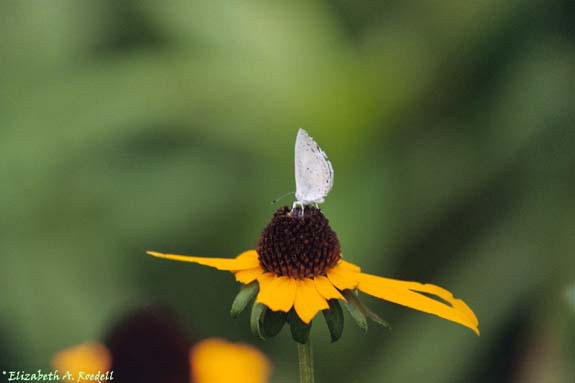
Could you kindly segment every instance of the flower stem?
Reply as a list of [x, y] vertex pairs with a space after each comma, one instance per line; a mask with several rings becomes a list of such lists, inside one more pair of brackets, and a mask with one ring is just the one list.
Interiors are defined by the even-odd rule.
[[299, 368], [300, 383], [314, 383], [314, 370], [312, 349], [310, 339], [305, 344], [297, 343], [298, 352]]

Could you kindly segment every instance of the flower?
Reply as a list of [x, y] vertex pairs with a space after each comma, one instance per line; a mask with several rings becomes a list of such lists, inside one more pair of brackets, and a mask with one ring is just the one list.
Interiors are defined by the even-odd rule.
[[[391, 279], [362, 272], [360, 267], [343, 259], [338, 239], [320, 209], [306, 206], [302, 212], [284, 207], [276, 211], [269, 225], [263, 230], [256, 249], [245, 251], [235, 258], [210, 258], [171, 254], [149, 251], [150, 256], [203, 265], [233, 273], [237, 281], [244, 285], [251, 286], [257, 285], [255, 301], [275, 313], [295, 313], [304, 325], [309, 325], [318, 312], [323, 311], [331, 331], [337, 324], [329, 323], [334, 314], [341, 316], [336, 309], [338, 300], [346, 303], [355, 320], [363, 315], [381, 322], [378, 317], [359, 302], [356, 296], [357, 290], [381, 299], [440, 317], [467, 327], [479, 335], [478, 320], [474, 313], [463, 300], [455, 298], [451, 292], [437, 285]], [[286, 318], [292, 325], [292, 336], [294, 333], [294, 319]], [[336, 340], [340, 334], [332, 334], [332, 340]], [[247, 304], [240, 299], [240, 307]]]
[[197, 342], [188, 336], [175, 319], [165, 311], [154, 308], [139, 310], [131, 313], [110, 329], [104, 342], [88, 342], [61, 350], [52, 358], [52, 364], [58, 371], [63, 381], [94, 380], [117, 380], [123, 383], [137, 382], [172, 383], [223, 383], [233, 381], [239, 383], [268, 383], [272, 370], [271, 364], [266, 356], [256, 348], [248, 344], [231, 342], [217, 338], [209, 338]]
[[263, 383], [268, 382], [271, 372], [271, 365], [267, 358], [258, 350], [252, 346], [246, 344], [229, 342], [225, 340], [217, 338], [210, 338], [200, 342], [194, 346], [190, 354], [193, 382], [204, 383], [227, 383], [231, 382], [248, 383]]
[[87, 374], [97, 374], [99, 371], [104, 373], [110, 369], [111, 365], [111, 356], [109, 350], [102, 344], [98, 342], [88, 342], [62, 350], [55, 355], [52, 361], [52, 365], [63, 374], [66, 370], [71, 374], [62, 376], [63, 380], [67, 380], [71, 381], [75, 380], [80, 372]]
[[[219, 338], [208, 338], [196, 344], [189, 352], [190, 378], [186, 377], [174, 380], [168, 378], [165, 382], [187, 382], [202, 383], [227, 383], [233, 381], [239, 383], [267, 383], [271, 374], [271, 364], [264, 354], [252, 346], [247, 344], [230, 342]], [[115, 374], [111, 374], [111, 356], [109, 350], [102, 344], [98, 342], [88, 342], [62, 350], [53, 357], [52, 365], [63, 374], [69, 371], [69, 375], [61, 375], [64, 381], [74, 381], [80, 376], [97, 375], [104, 376], [108, 372], [108, 379], [113, 378]], [[122, 381], [128, 382], [133, 381], [138, 383], [139, 380], [133, 376], [124, 376]], [[146, 366], [137, 364], [131, 367], [146, 370]], [[164, 371], [164, 376], [169, 377], [171, 372]]]
[[[271, 364], [265, 355], [251, 345], [231, 342], [218, 338], [208, 338], [198, 343], [192, 347], [189, 353], [190, 376], [173, 379], [170, 371], [163, 371], [164, 381], [161, 377], [158, 382], [167, 381], [165, 382], [226, 383], [233, 381], [239, 383], [268, 383], [271, 373]], [[103, 378], [108, 371], [108, 379], [118, 377], [111, 368], [111, 358], [110, 351], [102, 344], [98, 342], [88, 342], [62, 350], [54, 356], [52, 364], [62, 375], [62, 379], [66, 381], [73, 381], [78, 379], [80, 373], [84, 376], [95, 376], [99, 373]], [[140, 382], [139, 378], [132, 375], [124, 375], [122, 382]], [[135, 369], [148, 370], [147, 366], [136, 363], [131, 367]]]

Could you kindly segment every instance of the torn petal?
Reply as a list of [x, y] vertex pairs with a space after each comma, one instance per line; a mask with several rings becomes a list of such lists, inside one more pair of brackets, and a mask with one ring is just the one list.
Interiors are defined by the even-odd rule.
[[[446, 290], [433, 285], [432, 288], [413, 282], [402, 281], [361, 273], [359, 276], [359, 283], [357, 288], [367, 294], [401, 305], [424, 312], [429, 313], [465, 326], [469, 328], [479, 335], [477, 319], [474, 314], [470, 316], [469, 312], [473, 313], [464, 302], [458, 299], [453, 298], [451, 293], [445, 294]], [[426, 296], [410, 289], [416, 287], [421, 291], [430, 293], [446, 300], [449, 304], [444, 303]], [[437, 294], [439, 291], [441, 295]]]
[[439, 286], [431, 284], [425, 284], [417, 282], [405, 281], [395, 281], [399, 284], [410, 290], [418, 292], [422, 292], [434, 295], [449, 303], [454, 308], [461, 312], [463, 314], [476, 326], [478, 325], [478, 320], [475, 314], [463, 300], [455, 298], [451, 292]]

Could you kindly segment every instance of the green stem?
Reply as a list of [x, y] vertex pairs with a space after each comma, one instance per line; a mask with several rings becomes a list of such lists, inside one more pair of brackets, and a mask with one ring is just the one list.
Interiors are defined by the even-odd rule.
[[310, 339], [305, 344], [297, 343], [298, 352], [299, 368], [300, 383], [314, 383], [314, 370], [312, 349]]

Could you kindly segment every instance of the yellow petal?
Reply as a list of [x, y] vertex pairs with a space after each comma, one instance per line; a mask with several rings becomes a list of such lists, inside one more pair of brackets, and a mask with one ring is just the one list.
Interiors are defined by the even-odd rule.
[[[429, 313], [465, 326], [469, 328], [479, 335], [478, 324], [475, 315], [469, 316], [471, 311], [463, 301], [453, 298], [452, 294], [436, 286], [419, 284], [415, 282], [409, 282], [380, 277], [373, 275], [360, 273], [359, 280], [358, 289], [370, 295], [401, 305], [424, 312]], [[419, 293], [410, 289], [410, 287], [417, 287], [419, 291], [425, 292], [437, 295], [448, 302], [449, 304], [443, 303]], [[466, 309], [462, 309], [463, 305]], [[439, 291], [441, 295], [437, 294]]]
[[327, 277], [323, 276], [317, 276], [313, 278], [315, 286], [321, 296], [327, 300], [332, 299], [338, 299], [345, 300], [341, 293], [334, 287]]
[[337, 265], [332, 268], [327, 272], [327, 276], [330, 282], [336, 287], [340, 290], [351, 289], [357, 288], [359, 273], [349, 266], [356, 266], [341, 260]]
[[232, 271], [254, 268], [259, 266], [258, 253], [254, 250], [244, 252], [235, 258], [210, 258], [181, 255], [160, 253], [153, 251], [149, 251], [146, 253], [155, 257], [179, 261], [195, 263], [206, 266], [213, 267], [219, 270]]
[[430, 284], [425, 284], [417, 282], [403, 281], [396, 281], [400, 285], [410, 290], [419, 292], [423, 292], [437, 296], [447, 302], [452, 306], [463, 314], [476, 326], [478, 325], [478, 320], [475, 314], [463, 300], [455, 298], [452, 293], [445, 289], [436, 285]]
[[190, 360], [192, 380], [197, 383], [264, 383], [268, 382], [270, 377], [272, 368], [270, 363], [266, 356], [254, 347], [246, 344], [228, 342], [222, 339], [207, 339], [194, 346], [190, 353]]
[[249, 269], [242, 270], [235, 272], [235, 277], [236, 281], [237, 281], [244, 284], [248, 284], [257, 279], [257, 277], [264, 273], [264, 271], [259, 265], [258, 267]]
[[359, 272], [361, 271], [360, 267], [356, 265], [346, 261], [342, 260], [341, 259], [338, 263], [340, 266], [350, 271], [355, 272]]
[[88, 374], [94, 374], [100, 371], [104, 373], [110, 369], [111, 365], [111, 355], [105, 346], [96, 342], [86, 343], [76, 346], [68, 348], [57, 353], [52, 360], [52, 364], [54, 368], [60, 371], [69, 371], [74, 378], [78, 376], [78, 372], [82, 371]]
[[296, 290], [296, 280], [284, 276], [279, 277], [272, 273], [264, 273], [257, 278], [259, 285], [259, 292], [256, 299], [256, 302], [264, 304], [273, 311], [279, 311], [288, 312], [293, 307]]
[[243, 252], [235, 258], [239, 261], [239, 260], [248, 262], [253, 262], [257, 261], [259, 266], [259, 256], [256, 250], [248, 250]]
[[305, 278], [296, 281], [297, 283], [294, 306], [296, 312], [304, 323], [309, 324], [315, 316], [317, 312], [329, 308], [329, 306], [325, 298], [321, 296], [316, 288], [313, 280], [309, 278]]

